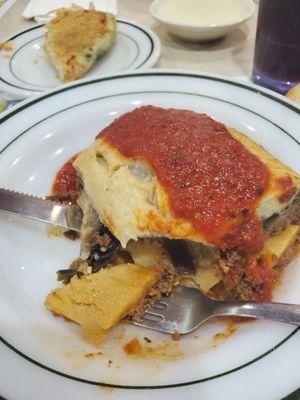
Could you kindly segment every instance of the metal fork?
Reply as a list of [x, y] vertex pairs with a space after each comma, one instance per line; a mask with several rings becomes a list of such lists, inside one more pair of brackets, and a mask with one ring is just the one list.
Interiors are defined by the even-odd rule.
[[279, 303], [268, 303], [244, 301], [215, 301], [208, 298], [196, 289], [180, 286], [175, 289], [169, 297], [165, 297], [155, 303], [151, 309], [147, 309], [142, 317], [138, 322], [134, 322], [135, 325], [170, 334], [177, 332], [180, 334], [185, 334], [191, 332], [212, 317], [221, 316], [234, 316], [272, 320], [298, 325], [300, 325], [300, 305]]

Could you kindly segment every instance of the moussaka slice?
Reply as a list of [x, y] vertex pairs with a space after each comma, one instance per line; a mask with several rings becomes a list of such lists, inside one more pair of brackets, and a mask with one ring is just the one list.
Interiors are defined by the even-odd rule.
[[[174, 286], [181, 284], [195, 287], [211, 297], [218, 299], [271, 300], [272, 291], [281, 271], [296, 255], [300, 236], [300, 176], [246, 136], [234, 129], [230, 128], [206, 115], [187, 110], [167, 109], [150, 106], [143, 106], [119, 117], [100, 132], [92, 145], [77, 156], [73, 164], [77, 172], [81, 188], [77, 201], [83, 212], [80, 256], [72, 262], [69, 269], [59, 271], [59, 279], [71, 286], [90, 279], [95, 275], [104, 276], [121, 264], [120, 271], [129, 263], [158, 273], [158, 278], [151, 281], [151, 290], [146, 282], [147, 290], [142, 292], [138, 307], [134, 295], [129, 307], [123, 309], [111, 323], [117, 323], [122, 317], [139, 318], [143, 313], [144, 308], [162, 296], [170, 294]], [[131, 280], [128, 278], [128, 302], [131, 296]], [[95, 278], [94, 285], [102, 285], [102, 281]], [[111, 296], [112, 305], [117, 301], [116, 296]], [[119, 284], [126, 289], [126, 279]], [[109, 279], [105, 284], [107, 289], [112, 283]]]
[[104, 13], [93, 10], [73, 9], [75, 10], [63, 9], [57, 11], [57, 17], [45, 25], [48, 30], [46, 37], [45, 49], [50, 61], [58, 72], [59, 79], [63, 82], [67, 82], [75, 80], [83, 76], [92, 66], [97, 60], [101, 56], [108, 51], [115, 41], [116, 37], [116, 21], [114, 16], [108, 13]]
[[297, 247], [299, 233], [298, 227], [300, 219], [299, 175], [245, 135], [214, 120], [208, 116], [191, 111], [144, 106], [121, 116], [100, 133], [93, 144], [76, 158], [74, 165], [83, 184], [85, 194], [100, 220], [120, 243], [125, 250], [128, 243], [146, 238], [170, 239], [187, 242], [192, 254], [197, 254], [191, 273], [206, 291], [213, 286], [222, 286], [223, 296], [234, 298], [269, 299], [275, 279], [274, 268], [281, 258], [290, 259], [294, 251], [289, 251], [289, 257], [282, 253], [280, 257], [273, 257], [265, 249], [269, 238], [280, 234], [293, 225], [293, 234], [285, 233], [289, 240], [285, 242], [286, 250]]

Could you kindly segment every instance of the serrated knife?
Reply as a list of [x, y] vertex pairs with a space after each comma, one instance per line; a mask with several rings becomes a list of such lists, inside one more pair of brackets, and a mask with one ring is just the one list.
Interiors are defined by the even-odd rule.
[[82, 217], [82, 213], [79, 207], [66, 205], [47, 199], [41, 198], [34, 196], [1, 188], [0, 189], [0, 213], [8, 213], [35, 220], [76, 231], [80, 231]]

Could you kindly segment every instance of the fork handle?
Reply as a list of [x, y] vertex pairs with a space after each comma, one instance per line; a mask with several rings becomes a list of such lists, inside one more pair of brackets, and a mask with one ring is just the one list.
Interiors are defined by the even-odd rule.
[[291, 324], [300, 325], [300, 305], [280, 303], [271, 302], [273, 303], [247, 302], [229, 301], [227, 302], [222, 302], [221, 304], [217, 305], [213, 313], [216, 316], [236, 316], [252, 318], [258, 318], [277, 321]]

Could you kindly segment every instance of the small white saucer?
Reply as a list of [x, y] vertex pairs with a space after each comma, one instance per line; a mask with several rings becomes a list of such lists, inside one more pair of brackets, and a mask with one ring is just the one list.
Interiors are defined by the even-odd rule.
[[151, 3], [149, 10], [154, 19], [165, 27], [169, 32], [186, 41], [206, 41], [218, 39], [226, 35], [243, 23], [247, 21], [253, 14], [255, 10], [255, 6], [252, 0], [238, 0], [243, 9], [243, 14], [237, 19], [225, 24], [211, 24], [203, 25], [199, 24], [195, 25], [191, 24], [177, 22], [171, 19], [166, 19], [165, 17], [161, 17], [159, 13], [159, 9], [163, 3], [169, 0], [156, 0]]

